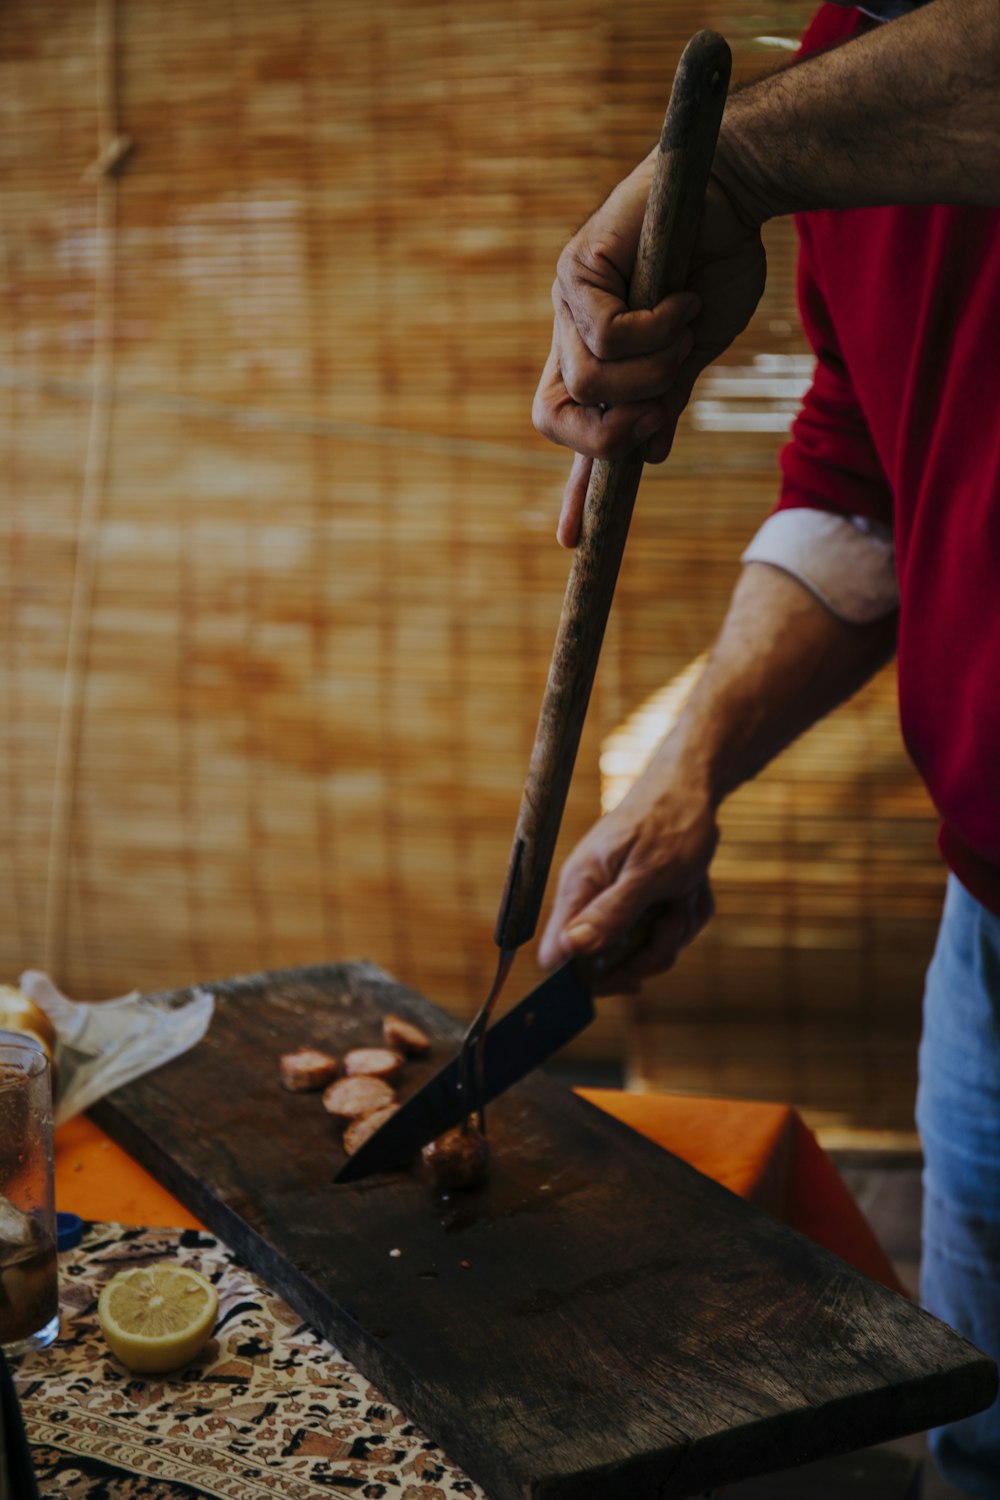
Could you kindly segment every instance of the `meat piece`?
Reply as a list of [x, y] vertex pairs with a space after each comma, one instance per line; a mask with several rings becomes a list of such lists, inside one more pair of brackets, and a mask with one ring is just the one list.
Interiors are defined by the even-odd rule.
[[397, 1110], [399, 1105], [391, 1104], [353, 1121], [344, 1132], [343, 1141], [344, 1148], [348, 1155], [353, 1155]]
[[391, 1086], [382, 1079], [365, 1076], [344, 1077], [332, 1083], [325, 1090], [322, 1097], [324, 1108], [333, 1116], [345, 1121], [352, 1121], [381, 1110], [394, 1103], [395, 1095]]
[[376, 1047], [363, 1047], [350, 1050], [344, 1057], [344, 1070], [346, 1077], [361, 1076], [391, 1080], [398, 1076], [404, 1064], [404, 1059], [401, 1053], [388, 1048]]
[[487, 1174], [489, 1157], [487, 1140], [474, 1123], [470, 1120], [465, 1131], [460, 1125], [448, 1131], [423, 1148], [422, 1157], [425, 1168], [433, 1186], [441, 1190], [461, 1190], [475, 1187], [484, 1180]]
[[304, 1047], [293, 1052], [285, 1054], [280, 1058], [280, 1080], [283, 1087], [294, 1092], [308, 1092], [324, 1088], [335, 1078], [339, 1070], [338, 1058], [316, 1049]]
[[395, 1014], [388, 1014], [383, 1019], [382, 1028], [383, 1038], [387, 1046], [395, 1049], [409, 1056], [419, 1056], [425, 1054], [431, 1047], [431, 1040], [421, 1029], [411, 1022]]

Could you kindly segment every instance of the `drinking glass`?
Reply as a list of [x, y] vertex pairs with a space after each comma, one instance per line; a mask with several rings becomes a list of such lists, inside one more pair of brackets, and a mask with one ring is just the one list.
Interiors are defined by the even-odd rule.
[[47, 1347], [57, 1337], [59, 1326], [58, 1287], [54, 1206], [51, 1079], [48, 1057], [40, 1047], [11, 1033], [0, 1033], [0, 1344], [8, 1357]]

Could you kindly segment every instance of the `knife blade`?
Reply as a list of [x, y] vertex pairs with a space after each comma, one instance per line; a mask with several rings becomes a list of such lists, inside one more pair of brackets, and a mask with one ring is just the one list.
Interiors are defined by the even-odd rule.
[[[586, 964], [573, 959], [554, 972], [486, 1032], [484, 1050], [485, 1101], [496, 1098], [567, 1044], [595, 1018], [594, 1001]], [[380, 1171], [405, 1165], [418, 1150], [448, 1129], [460, 1123], [466, 1113], [460, 1089], [460, 1059], [457, 1055], [426, 1083], [337, 1171], [334, 1183], [353, 1183]]]

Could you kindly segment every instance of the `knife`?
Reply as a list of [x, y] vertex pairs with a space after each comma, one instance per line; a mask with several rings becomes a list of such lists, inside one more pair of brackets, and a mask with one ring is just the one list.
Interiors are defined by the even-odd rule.
[[[595, 1017], [593, 994], [588, 977], [594, 967], [581, 960], [571, 960], [553, 973], [489, 1029], [484, 1057], [484, 1085], [486, 1102], [506, 1091], [578, 1035]], [[461, 1060], [457, 1055], [427, 1082], [346, 1161], [333, 1178], [335, 1183], [353, 1183], [373, 1174], [407, 1164], [420, 1148], [460, 1122], [466, 1113], [460, 1088]]]

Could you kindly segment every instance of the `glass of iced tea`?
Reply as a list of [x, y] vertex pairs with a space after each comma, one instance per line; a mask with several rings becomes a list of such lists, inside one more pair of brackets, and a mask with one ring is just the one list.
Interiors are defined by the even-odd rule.
[[0, 1033], [0, 1342], [7, 1357], [47, 1347], [58, 1335], [59, 1319], [53, 1176], [51, 1077], [47, 1054], [33, 1042], [10, 1033]]

